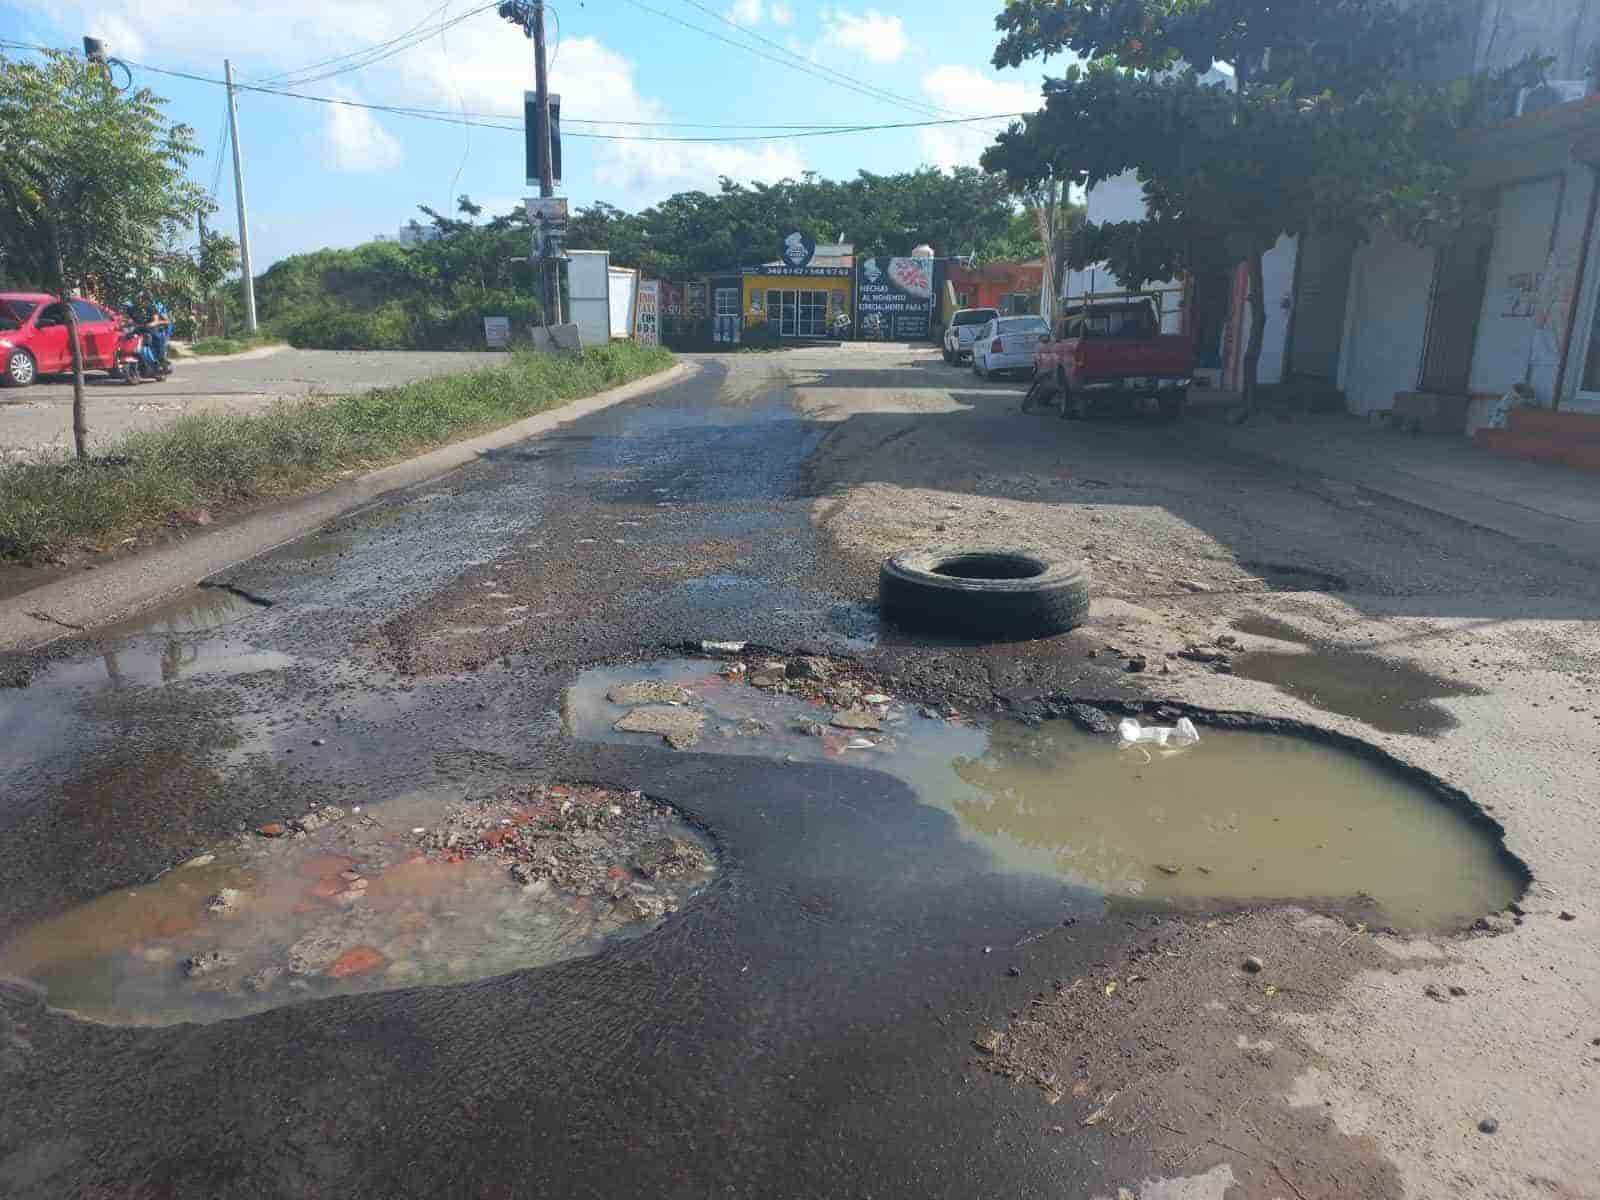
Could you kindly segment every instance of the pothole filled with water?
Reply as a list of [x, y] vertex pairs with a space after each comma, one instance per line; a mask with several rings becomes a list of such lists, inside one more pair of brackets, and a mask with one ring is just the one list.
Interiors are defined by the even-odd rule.
[[111, 893], [30, 928], [0, 949], [0, 973], [28, 978], [46, 988], [49, 1003], [91, 1019], [134, 1025], [218, 1020], [312, 998], [425, 984], [454, 984], [595, 953], [609, 941], [641, 935], [688, 902], [712, 880], [716, 865], [709, 844], [671, 809], [639, 793], [590, 786], [557, 785], [518, 789], [458, 804], [440, 821], [437, 797], [413, 797], [364, 811], [327, 808], [242, 835], [139, 887]]
[[953, 814], [961, 830], [1013, 870], [1049, 874], [1108, 895], [1197, 907], [1292, 900], [1410, 929], [1459, 929], [1518, 897], [1524, 877], [1493, 835], [1428, 787], [1376, 761], [1310, 739], [1271, 733], [1202, 729], [1199, 743], [1179, 749], [1121, 743], [1058, 720], [1035, 726], [1007, 718], [981, 724], [943, 718], [837, 677], [820, 659], [720, 664], [685, 658], [632, 668], [600, 668], [585, 672], [566, 694], [566, 720], [574, 736], [598, 741], [663, 743], [696, 752], [770, 756], [782, 763], [833, 761], [889, 773], [909, 784], [922, 802]]

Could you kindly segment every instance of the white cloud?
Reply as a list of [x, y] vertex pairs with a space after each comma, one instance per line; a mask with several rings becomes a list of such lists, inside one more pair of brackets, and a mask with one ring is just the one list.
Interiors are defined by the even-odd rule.
[[772, 22], [776, 25], [782, 27], [788, 27], [793, 23], [794, 15], [792, 8], [781, 0], [773, 0], [769, 7], [769, 15]]
[[[724, 143], [608, 142], [567, 136], [578, 132], [674, 134], [678, 131], [569, 125], [564, 131], [564, 162], [587, 161], [596, 183], [619, 193], [610, 200], [625, 207], [651, 203], [676, 191], [694, 188], [714, 190], [719, 174], [741, 181], [771, 181], [799, 174], [806, 164], [794, 142], [761, 143], [757, 146]], [[633, 63], [592, 37], [567, 36], [551, 69], [552, 89], [562, 95], [563, 111], [597, 121], [662, 121], [671, 117], [663, 104], [638, 92]], [[475, 51], [469, 70], [436, 57], [422, 63], [419, 81], [433, 98], [454, 105], [457, 88], [468, 111], [506, 111], [505, 96], [520, 96], [527, 83], [526, 42], [507, 38], [506, 48], [494, 47]]]
[[911, 45], [902, 19], [897, 16], [886, 16], [870, 8], [859, 16], [844, 9], [824, 10], [822, 16], [824, 27], [823, 40], [828, 44], [860, 54], [873, 63], [888, 64], [898, 61]]
[[[975, 115], [1014, 113], [1037, 110], [1042, 103], [1037, 86], [1009, 80], [1001, 81], [968, 66], [945, 64], [930, 70], [923, 79], [923, 91], [932, 103], [956, 113]], [[977, 165], [980, 154], [1006, 126], [1005, 120], [970, 124], [939, 126], [919, 130], [919, 135], [924, 161], [945, 169], [960, 165]]]
[[[115, 17], [86, 0], [19, 0], [64, 31], [99, 29], [111, 43], [111, 52], [220, 76], [222, 56], [234, 54], [236, 72], [247, 83], [399, 37], [415, 26], [416, 16], [385, 0], [276, 0], [119, 0]], [[500, 114], [520, 124], [522, 91], [533, 87], [529, 43], [490, 8], [356, 74], [306, 82], [295, 90], [332, 95], [342, 81], [360, 81], [363, 98], [374, 102]], [[589, 167], [598, 185], [615, 191], [606, 199], [625, 207], [638, 207], [685, 188], [715, 188], [718, 173], [743, 181], [776, 179], [803, 171], [806, 161], [794, 143], [616, 143], [571, 138], [564, 147], [569, 176], [579, 162]], [[566, 31], [551, 61], [552, 88], [563, 95], [564, 113], [596, 120], [663, 121], [672, 115], [660, 101], [639, 92], [634, 63], [594, 38]], [[403, 140], [424, 126], [400, 116], [378, 118], [361, 110], [335, 109], [325, 116], [324, 161], [337, 170], [380, 170], [400, 162]], [[488, 145], [507, 163], [505, 186], [520, 185], [522, 142], [515, 135], [474, 130], [474, 161]], [[761, 13], [777, 21], [780, 4], [761, 0]], [[161, 33], [146, 46], [135, 31], [156, 29]], [[444, 18], [468, 11], [468, 0], [461, 0]], [[308, 118], [324, 119], [314, 105], [303, 106]], [[290, 102], [270, 101], [275, 110], [287, 112]], [[616, 126], [604, 132], [651, 132]], [[743, 9], [751, 0], [721, 0]], [[567, 134], [596, 127], [568, 125]], [[257, 107], [246, 92], [241, 102]]]
[[[384, 170], [398, 166], [404, 157], [400, 142], [385, 130], [370, 110], [343, 105], [329, 105], [323, 135], [322, 160], [327, 169], [343, 172], [368, 172]], [[346, 89], [335, 89], [333, 94], [348, 99], [360, 99], [356, 94]]]
[[743, 25], [755, 25], [761, 21], [763, 13], [763, 0], [735, 0], [726, 12], [729, 18]]

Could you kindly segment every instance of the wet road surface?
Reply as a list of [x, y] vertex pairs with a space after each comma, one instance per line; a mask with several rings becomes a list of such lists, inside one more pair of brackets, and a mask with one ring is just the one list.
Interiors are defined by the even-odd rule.
[[[58, 653], [30, 688], [3, 695], [5, 731], [18, 760], [6, 777], [0, 815], [9, 864], [0, 902], [6, 932], [114, 887], [138, 884], [234, 830], [327, 803], [370, 805], [433, 793], [441, 804], [531, 775], [646, 787], [710, 831], [722, 859], [717, 886], [656, 934], [587, 959], [467, 985], [317, 1001], [215, 1025], [143, 1030], [100, 1027], [47, 1011], [26, 989], [6, 988], [0, 1191], [8, 1195], [615, 1195], [624, 1161], [629, 1194], [871, 1194], [875, 1178], [928, 1194], [972, 1194], [1057, 1172], [1060, 1155], [1027, 1153], [1027, 1137], [996, 1131], [1005, 1111], [1037, 1102], [989, 1078], [965, 1079], [972, 1023], [990, 1020], [1117, 927], [1014, 958], [1004, 953], [1031, 932], [1099, 909], [1099, 900], [1047, 879], [1001, 874], [939, 812], [917, 805], [903, 784], [869, 772], [572, 744], [555, 712], [577, 666], [703, 636], [756, 636], [773, 643], [857, 644], [870, 625], [827, 579], [794, 483], [820, 431], [796, 419], [772, 378], [729, 392], [716, 365], [697, 381], [511, 451], [229, 574], [226, 582], [273, 605], [218, 604], [213, 620], [185, 612]], [[535, 650], [481, 662], [486, 630], [525, 627]], [[1005, 966], [1044, 958], [1019, 980]]]
[[[581, 959], [458, 986], [331, 998], [204, 1026], [128, 1030], [72, 1020], [22, 985], [0, 986], [0, 1193], [8, 1196], [1019, 1195], [1093, 1195], [1154, 1166], [1137, 1146], [1054, 1137], [1037, 1095], [972, 1068], [974, 1031], [999, 1023], [1059, 979], [1120, 958], [1148, 919], [1048, 876], [1009, 873], [899, 780], [865, 768], [575, 742], [561, 725], [561, 695], [585, 666], [651, 658], [706, 637], [845, 654], [874, 644], [870, 568], [837, 554], [812, 527], [805, 465], [828, 429], [796, 411], [778, 355], [712, 360], [698, 378], [586, 419], [378, 506], [209, 582], [267, 605], [219, 603], [214, 618], [176, 615], [54, 649], [29, 688], [0, 693], [0, 726], [13, 757], [0, 790], [0, 937], [104, 892], [141, 883], [236, 831], [324, 805], [446, 804], [532, 778], [637, 787], [675, 806], [713, 839], [721, 868], [711, 889], [654, 934]], [[957, 652], [923, 652], [905, 677], [946, 682], [949, 694], [987, 694], [991, 668]], [[1081, 674], [1081, 645], [1038, 650], [1042, 670]], [[887, 679], [901, 668], [892, 637], [874, 653]]]

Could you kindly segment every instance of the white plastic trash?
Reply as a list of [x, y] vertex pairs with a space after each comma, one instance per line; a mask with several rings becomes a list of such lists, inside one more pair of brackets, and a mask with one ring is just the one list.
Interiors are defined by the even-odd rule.
[[1121, 742], [1124, 746], [1142, 743], [1152, 743], [1161, 747], [1178, 747], [1191, 745], [1199, 741], [1198, 730], [1189, 718], [1183, 717], [1173, 726], [1142, 726], [1134, 718], [1124, 718], [1118, 725]]

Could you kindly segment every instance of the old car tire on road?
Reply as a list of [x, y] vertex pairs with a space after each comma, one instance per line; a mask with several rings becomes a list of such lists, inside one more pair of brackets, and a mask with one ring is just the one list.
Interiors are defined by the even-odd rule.
[[889, 558], [880, 567], [880, 606], [884, 617], [903, 627], [963, 637], [990, 639], [1025, 639], [1049, 636], [1075, 627], [1088, 618], [1089, 574], [1085, 564], [1046, 552], [945, 545], [906, 550]]

